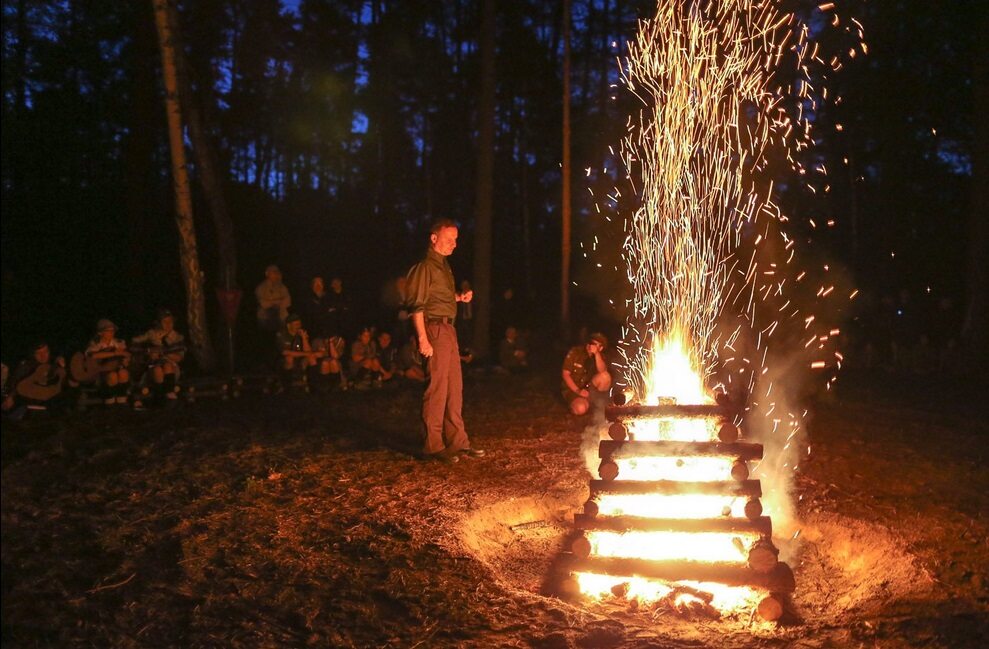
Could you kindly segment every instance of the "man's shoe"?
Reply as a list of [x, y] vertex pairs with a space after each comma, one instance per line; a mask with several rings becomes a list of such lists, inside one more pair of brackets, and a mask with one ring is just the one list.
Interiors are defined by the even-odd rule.
[[479, 458], [480, 457], [484, 457], [486, 454], [484, 450], [472, 447], [468, 447], [470, 448], [461, 449], [461, 453], [469, 457]]

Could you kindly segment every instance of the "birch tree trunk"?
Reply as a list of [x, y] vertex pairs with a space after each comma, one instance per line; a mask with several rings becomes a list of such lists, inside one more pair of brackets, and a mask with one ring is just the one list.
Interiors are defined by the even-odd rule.
[[169, 18], [169, 0], [152, 0], [161, 51], [165, 93], [165, 99], [176, 206], [175, 218], [179, 236], [180, 265], [186, 290], [187, 304], [187, 325], [192, 351], [204, 372], [211, 370], [215, 367], [215, 358], [207, 329], [203, 275], [199, 262], [196, 235], [193, 217], [190, 184], [185, 153], [180, 102], [178, 92], [175, 40]]
[[193, 92], [189, 77], [189, 69], [181, 45], [178, 13], [173, 3], [169, 1], [164, 3], [168, 17], [171, 37], [175, 44], [174, 51], [178, 84], [178, 93], [187, 118], [190, 142], [198, 165], [199, 179], [209, 206], [217, 239], [217, 251], [220, 258], [222, 285], [228, 289], [236, 284], [237, 268], [234, 228], [224, 194], [224, 180], [213, 144], [206, 129]]

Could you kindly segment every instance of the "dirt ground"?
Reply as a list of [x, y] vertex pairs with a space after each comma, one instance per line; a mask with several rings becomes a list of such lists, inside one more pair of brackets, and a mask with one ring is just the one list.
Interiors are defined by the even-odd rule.
[[311, 395], [246, 396], [231, 402], [206, 401], [161, 412], [91, 412], [51, 421], [4, 423], [2, 437], [2, 640], [10, 647], [449, 647], [982, 647], [989, 636], [989, 423], [984, 394], [971, 387], [917, 383], [893, 390], [891, 380], [860, 377], [844, 382], [836, 397], [813, 407], [809, 426], [813, 451], [798, 477], [801, 544], [793, 562], [798, 588], [783, 624], [768, 624], [747, 613], [718, 620], [692, 620], [638, 609], [623, 600], [568, 603], [544, 594], [569, 528], [567, 519], [586, 497], [588, 476], [579, 453], [582, 422], [566, 415], [549, 372], [518, 380], [494, 376], [473, 378], [467, 387], [467, 418], [473, 440], [490, 455], [449, 466], [415, 460], [418, 395], [412, 390]]

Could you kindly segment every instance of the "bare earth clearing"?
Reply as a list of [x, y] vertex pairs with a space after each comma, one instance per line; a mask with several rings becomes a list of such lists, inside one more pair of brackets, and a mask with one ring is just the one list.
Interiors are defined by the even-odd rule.
[[793, 562], [798, 588], [784, 625], [766, 624], [748, 615], [719, 620], [691, 620], [637, 609], [624, 600], [571, 604], [543, 594], [568, 531], [567, 518], [585, 498], [588, 478], [578, 451], [583, 423], [568, 416], [548, 375], [514, 381], [501, 377], [473, 378], [466, 391], [467, 419], [473, 438], [490, 456], [447, 466], [415, 460], [418, 396], [413, 390], [318, 395], [248, 396], [226, 403], [206, 401], [164, 412], [77, 413], [60, 420], [4, 424], [2, 492], [3, 645], [8, 646], [353, 647], [980, 647], [989, 635], [989, 429], [986, 404], [971, 393], [947, 401], [944, 389], [903, 391], [894, 399], [847, 384], [838, 398], [816, 406], [810, 428], [814, 452], [798, 478], [803, 541]]

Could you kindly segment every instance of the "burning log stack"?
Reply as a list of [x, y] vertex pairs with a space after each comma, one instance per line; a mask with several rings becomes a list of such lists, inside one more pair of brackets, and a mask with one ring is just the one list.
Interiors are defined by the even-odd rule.
[[573, 517], [577, 533], [570, 546], [571, 587], [588, 594], [611, 592], [617, 595], [658, 599], [665, 595], [677, 598], [679, 610], [695, 610], [679, 605], [685, 599], [714, 614], [755, 604], [762, 618], [773, 621], [782, 616], [785, 598], [796, 587], [790, 566], [778, 560], [779, 552], [772, 542], [772, 522], [762, 511], [760, 480], [749, 479], [749, 462], [762, 459], [763, 445], [740, 440], [737, 410], [726, 404], [671, 405], [620, 405], [607, 408], [608, 438], [599, 442], [599, 479], [590, 481], [590, 495], [583, 512]]

